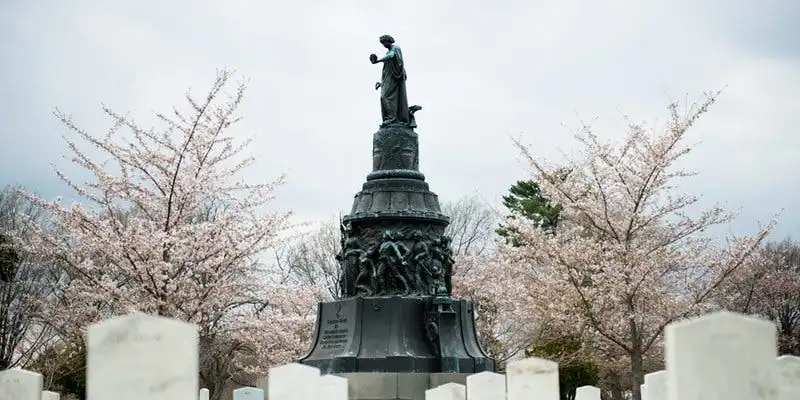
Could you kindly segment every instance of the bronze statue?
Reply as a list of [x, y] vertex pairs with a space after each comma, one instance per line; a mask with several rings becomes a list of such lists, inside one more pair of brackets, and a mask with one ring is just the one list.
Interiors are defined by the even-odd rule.
[[444, 268], [442, 272], [444, 276], [444, 282], [447, 294], [452, 294], [452, 279], [453, 269], [455, 262], [451, 245], [452, 239], [447, 236], [442, 236], [440, 240], [443, 251], [443, 266]]
[[345, 297], [354, 295], [356, 291], [356, 283], [360, 269], [360, 258], [362, 251], [358, 237], [348, 237], [344, 243], [341, 258], [342, 271], [339, 283], [340, 287], [340, 293]]
[[418, 106], [408, 107], [406, 84], [407, 75], [404, 66], [404, 61], [401, 49], [396, 45], [393, 37], [389, 35], [384, 35], [379, 38], [380, 43], [388, 50], [385, 56], [379, 58], [374, 54], [369, 55], [372, 64], [383, 62], [382, 81], [375, 84], [375, 89], [381, 89], [381, 100], [382, 126], [393, 124], [399, 124], [412, 127], [416, 125], [412, 114], [422, 108]]
[[[378, 267], [376, 273], [381, 287], [379, 292], [384, 293], [395, 288], [400, 289], [398, 294], [408, 294], [412, 288], [406, 274], [408, 265], [405, 259], [408, 248], [401, 242], [397, 240], [394, 232], [388, 230], [383, 233], [380, 245], [378, 249]], [[395, 283], [399, 284], [396, 287]]]
[[[341, 218], [341, 248], [337, 257], [343, 272], [340, 284], [345, 295], [339, 300], [320, 303], [310, 351], [300, 359], [300, 363], [319, 368], [322, 374], [365, 373], [365, 383], [371, 383], [381, 373], [412, 373], [416, 375], [446, 373], [462, 375], [495, 370], [495, 362], [481, 349], [475, 323], [475, 305], [470, 301], [451, 297], [450, 278], [453, 268], [453, 256], [448, 239], [443, 237], [450, 221], [442, 212], [438, 198], [419, 169], [419, 141], [414, 116], [422, 107], [410, 104], [407, 97], [405, 61], [402, 53], [392, 37], [386, 35], [379, 38], [386, 52], [382, 57], [370, 54], [371, 64], [383, 63], [381, 81], [375, 84], [381, 103], [381, 126], [372, 135], [372, 168], [360, 190], [354, 197], [351, 212]], [[409, 396], [399, 396], [397, 385], [382, 385], [373, 398], [422, 398], [429, 385], [424, 382], [406, 391]]]
[[412, 234], [413, 243], [410, 254], [413, 267], [413, 274], [417, 287], [422, 288], [428, 286], [430, 275], [428, 274], [431, 264], [431, 255], [429, 243], [423, 239], [423, 235], [419, 230], [415, 230]]
[[450, 247], [451, 239], [444, 235], [437, 239], [431, 249], [432, 263], [431, 272], [443, 282], [440, 282], [443, 287], [438, 289], [444, 292], [448, 295], [452, 295], [452, 284], [451, 280], [453, 271], [454, 260], [452, 250]]
[[381, 277], [379, 277], [379, 266], [377, 261], [380, 242], [374, 242], [369, 245], [366, 251], [362, 253], [359, 264], [360, 270], [358, 278], [356, 280], [356, 284], [359, 289], [359, 294], [370, 296], [379, 294], [381, 283]]
[[358, 274], [355, 283], [356, 291], [353, 295], [361, 295], [370, 296], [374, 294], [376, 285], [374, 271], [375, 273], [375, 266], [373, 261], [368, 257], [368, 253], [362, 253], [358, 261]]

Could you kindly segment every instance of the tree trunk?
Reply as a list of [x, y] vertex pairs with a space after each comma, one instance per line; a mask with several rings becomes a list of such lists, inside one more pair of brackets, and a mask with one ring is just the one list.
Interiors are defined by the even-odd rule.
[[629, 355], [631, 362], [631, 375], [632, 385], [631, 390], [632, 396], [632, 400], [642, 400], [641, 395], [641, 385], [644, 379], [642, 340], [641, 336], [638, 332], [638, 328], [634, 319], [630, 318], [629, 322], [632, 341], [631, 351], [630, 351]]
[[629, 329], [631, 341], [631, 346], [629, 354], [631, 362], [631, 386], [632, 400], [642, 400], [641, 395], [641, 387], [644, 377], [643, 362], [642, 335], [639, 334], [637, 325], [634, 316], [637, 315], [636, 308], [632, 297], [628, 297], [628, 306], [630, 314], [629, 321]]
[[643, 382], [644, 375], [643, 364], [643, 357], [641, 353], [641, 345], [635, 345], [630, 355], [631, 363], [632, 386], [631, 390], [632, 394], [632, 400], [642, 400], [641, 395], [641, 385]]
[[606, 385], [605, 383], [606, 390], [602, 395], [603, 400], [626, 400], [624, 397], [622, 388], [621, 381], [617, 372], [609, 372], [605, 379]]

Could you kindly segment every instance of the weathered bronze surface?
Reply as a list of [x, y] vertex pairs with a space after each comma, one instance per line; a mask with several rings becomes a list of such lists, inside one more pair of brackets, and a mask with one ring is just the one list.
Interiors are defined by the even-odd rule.
[[383, 125], [396, 124], [409, 126], [412, 120], [407, 98], [406, 85], [407, 76], [404, 64], [404, 60], [401, 48], [395, 44], [394, 38], [389, 35], [384, 35], [379, 38], [379, 42], [387, 49], [387, 53], [381, 58], [374, 54], [370, 54], [370, 60], [372, 64], [383, 63], [383, 68], [381, 80], [375, 84], [375, 90], [380, 89], [381, 109]]
[[495, 369], [495, 363], [478, 344], [472, 302], [452, 298], [452, 278], [454, 261], [450, 238], [443, 234], [450, 218], [442, 214], [437, 195], [432, 192], [419, 169], [419, 147], [413, 114], [422, 108], [418, 106], [408, 107], [402, 53], [389, 35], [379, 38], [388, 51], [385, 57], [370, 56], [371, 63], [384, 62], [382, 81], [375, 86], [381, 89], [382, 125], [373, 136], [372, 169], [360, 191], [355, 195], [351, 212], [341, 219], [341, 250], [336, 256], [341, 268], [338, 300], [320, 304], [313, 346], [299, 362], [321, 368], [324, 373], [379, 372], [441, 372], [472, 373]]

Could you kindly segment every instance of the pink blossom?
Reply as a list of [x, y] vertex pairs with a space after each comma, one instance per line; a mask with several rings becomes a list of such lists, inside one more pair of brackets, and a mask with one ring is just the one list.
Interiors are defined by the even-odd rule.
[[[77, 138], [66, 138], [74, 163], [91, 173], [93, 179], [85, 185], [73, 180], [58, 168], [55, 173], [84, 199], [81, 203], [66, 206], [27, 195], [56, 216], [55, 228], [47, 231], [31, 226], [39, 234], [25, 246], [61, 262], [67, 274], [51, 318], [65, 332], [81, 330], [90, 323], [116, 315], [137, 311], [175, 318], [198, 324], [203, 335], [222, 333], [238, 337], [252, 348], [269, 349], [270, 359], [259, 359], [258, 367], [264, 369], [267, 362], [286, 362], [290, 354], [296, 354], [309, 326], [307, 304], [297, 307], [297, 299], [267, 280], [258, 257], [273, 245], [277, 236], [286, 226], [289, 213], [265, 211], [283, 177], [267, 182], [243, 182], [239, 173], [254, 164], [254, 158], [242, 155], [250, 140], [237, 143], [229, 128], [238, 118], [235, 114], [245, 92], [242, 84], [227, 92], [232, 73], [221, 70], [208, 95], [197, 101], [187, 93], [188, 109], [157, 115], [161, 125], [154, 129], [142, 129], [129, 117], [104, 108], [114, 125], [106, 135], [94, 136], [75, 125], [68, 116], [57, 110], [57, 116]], [[94, 148], [90, 151], [81, 150], [87, 144]]]
[[534, 180], [539, 183], [545, 197], [563, 206], [563, 221], [552, 236], [525, 219], [510, 219], [509, 225], [520, 233], [524, 247], [501, 246], [500, 250], [515, 278], [525, 282], [531, 301], [526, 305], [531, 318], [547, 321], [565, 331], [579, 333], [603, 361], [602, 367], [633, 376], [632, 390], [636, 399], [643, 376], [643, 362], [658, 354], [663, 330], [666, 324], [704, 311], [713, 306], [710, 300], [719, 285], [748, 260], [774, 226], [775, 220], [752, 236], [731, 238], [725, 247], [703, 233], [708, 227], [730, 222], [734, 215], [715, 205], [690, 217], [687, 209], [696, 203], [697, 197], [675, 192], [675, 180], [693, 173], [675, 169], [675, 162], [694, 148], [683, 143], [686, 132], [715, 101], [716, 92], [683, 114], [675, 103], [669, 106], [670, 117], [662, 131], [651, 128], [645, 124], [629, 121], [627, 136], [619, 143], [605, 143], [587, 125], [576, 131], [575, 137], [583, 149], [578, 158], [558, 163], [548, 163], [535, 156], [517, 141]]

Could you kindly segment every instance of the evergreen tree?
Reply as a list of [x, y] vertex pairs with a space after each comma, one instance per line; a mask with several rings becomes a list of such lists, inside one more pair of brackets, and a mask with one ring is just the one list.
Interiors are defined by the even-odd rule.
[[[509, 194], [503, 197], [503, 204], [511, 212], [507, 218], [512, 219], [522, 217], [533, 221], [542, 229], [549, 232], [553, 232], [561, 218], [561, 206], [557, 204], [553, 204], [550, 200], [544, 197], [538, 183], [532, 180], [518, 181], [509, 188]], [[510, 243], [515, 246], [519, 246], [519, 237], [516, 233], [513, 228], [502, 225], [495, 231]]]

